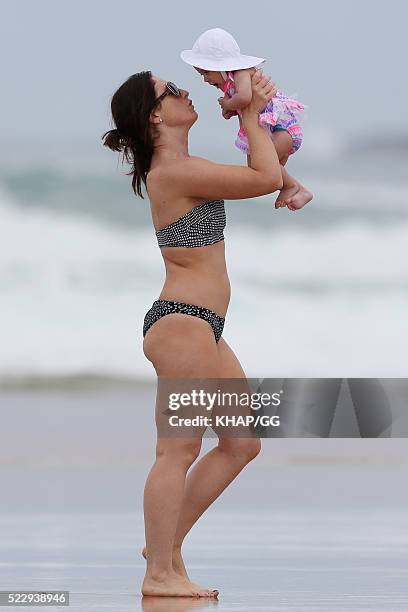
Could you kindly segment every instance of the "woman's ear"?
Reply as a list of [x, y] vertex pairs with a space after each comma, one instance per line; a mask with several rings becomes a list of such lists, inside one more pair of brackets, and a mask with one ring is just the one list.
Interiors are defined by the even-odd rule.
[[156, 113], [151, 112], [153, 113], [150, 114], [149, 121], [150, 123], [155, 124], [159, 124], [163, 122], [162, 118]]

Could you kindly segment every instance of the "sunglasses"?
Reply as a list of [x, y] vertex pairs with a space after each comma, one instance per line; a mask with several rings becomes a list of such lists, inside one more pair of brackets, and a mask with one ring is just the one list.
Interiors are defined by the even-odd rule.
[[164, 92], [157, 98], [156, 97], [155, 104], [156, 104], [162, 100], [165, 96], [169, 95], [173, 95], [177, 97], [181, 97], [181, 92], [179, 88], [173, 83], [171, 82], [167, 82], [165, 86], [166, 88]]

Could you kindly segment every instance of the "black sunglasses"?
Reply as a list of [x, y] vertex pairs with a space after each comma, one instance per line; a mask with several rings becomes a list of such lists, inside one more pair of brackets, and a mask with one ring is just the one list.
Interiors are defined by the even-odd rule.
[[156, 104], [161, 101], [164, 97], [170, 94], [170, 95], [174, 95], [174, 96], [179, 97], [181, 96], [181, 92], [179, 88], [173, 83], [171, 82], [167, 82], [165, 86], [166, 88], [164, 92], [157, 98], [156, 97], [155, 104]]

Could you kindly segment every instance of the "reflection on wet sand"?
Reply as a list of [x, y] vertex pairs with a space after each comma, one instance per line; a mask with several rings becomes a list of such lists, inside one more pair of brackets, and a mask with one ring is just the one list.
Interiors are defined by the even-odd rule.
[[141, 599], [141, 604], [143, 612], [186, 612], [199, 609], [204, 610], [212, 609], [219, 604], [218, 599], [210, 598], [171, 597], [158, 597], [146, 596]]

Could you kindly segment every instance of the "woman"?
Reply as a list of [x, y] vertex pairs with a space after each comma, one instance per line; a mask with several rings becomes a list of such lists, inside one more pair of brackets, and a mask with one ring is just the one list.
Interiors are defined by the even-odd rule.
[[[245, 374], [235, 354], [221, 335], [230, 297], [230, 286], [226, 267], [223, 231], [225, 224], [224, 199], [244, 199], [271, 193], [282, 188], [279, 160], [271, 140], [258, 122], [258, 114], [277, 91], [274, 84], [258, 70], [252, 78], [253, 100], [243, 112], [242, 118], [251, 149], [251, 167], [217, 164], [188, 154], [188, 133], [198, 116], [187, 91], [146, 72], [133, 75], [113, 95], [111, 109], [116, 128], [104, 134], [104, 144], [115, 151], [122, 151], [126, 160], [132, 164], [132, 188], [142, 198], [141, 185], [146, 186], [151, 206], [152, 219], [166, 269], [166, 279], [161, 293], [145, 317], [143, 349], [146, 358], [152, 363], [159, 378], [245, 378]], [[200, 453], [201, 437], [158, 438], [156, 460], [146, 481], [144, 500], [147, 569], [142, 588], [143, 595], [216, 597], [219, 593], [191, 583], [184, 565], [181, 550], [184, 538], [197, 520], [238, 474], [260, 451], [260, 439], [220, 437], [217, 446], [201, 458], [187, 476], [187, 472]]]

